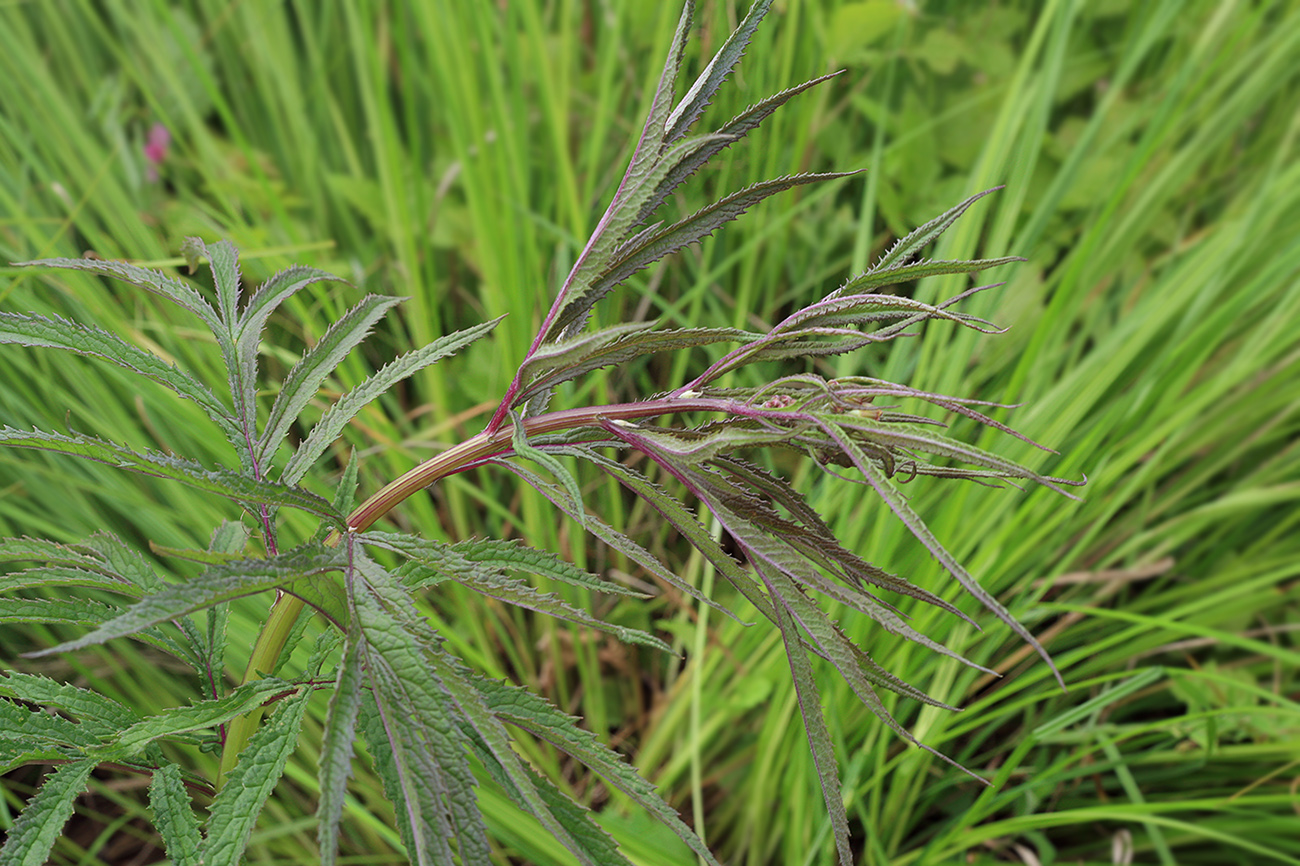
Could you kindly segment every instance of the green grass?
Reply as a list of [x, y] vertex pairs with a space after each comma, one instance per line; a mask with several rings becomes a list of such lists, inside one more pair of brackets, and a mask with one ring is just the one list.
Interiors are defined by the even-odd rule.
[[[1054, 474], [1090, 478], [1081, 504], [1044, 492], [911, 484], [912, 503], [941, 538], [1053, 651], [1070, 692], [986, 616], [983, 636], [917, 609], [915, 627], [1009, 676], [995, 683], [844, 618], [843, 625], [894, 673], [965, 710], [957, 715], [894, 702], [892, 709], [926, 743], [998, 781], [987, 790], [883, 730], [834, 676], [822, 680], [862, 863], [1024, 862], [1109, 863], [1116, 834], [1129, 834], [1137, 863], [1300, 862], [1293, 784], [1300, 747], [1295, 621], [1300, 593], [1300, 276], [1300, 8], [1288, 2], [918, 4], [922, 13], [897, 15], [895, 3], [789, 2], [758, 32], [722, 117], [750, 99], [843, 65], [849, 74], [796, 100], [682, 192], [682, 210], [717, 192], [790, 171], [870, 168], [865, 177], [772, 200], [614, 299], [605, 320], [654, 309], [682, 323], [769, 321], [877, 257], [892, 239], [974, 191], [1006, 183], [945, 236], [941, 256], [1020, 254], [1030, 258], [967, 308], [1011, 328], [998, 338], [934, 326], [924, 339], [837, 361], [836, 373], [876, 374], [937, 390], [1026, 405], [1003, 415], [1062, 456], [1039, 455], [1009, 437], [956, 425], [980, 444]], [[482, 425], [622, 171], [678, 10], [673, 3], [399, 3], [57, 2], [0, 6], [0, 262], [83, 253], [156, 262], [173, 258], [185, 233], [236, 241], [254, 282], [293, 261], [325, 268], [353, 282], [305, 293], [280, 320], [271, 363], [286, 364], [363, 290], [412, 296], [379, 343], [392, 351], [507, 312], [495, 335], [362, 415], [319, 484], [360, 448], [364, 493]], [[834, 848], [777, 633], [763, 624], [746, 629], [667, 596], [614, 614], [631, 625], [656, 621], [688, 655], [679, 664], [451, 590], [430, 600], [430, 616], [471, 664], [534, 686], [632, 753], [727, 863], [831, 863]], [[0, 533], [76, 538], [104, 528], [141, 542], [192, 546], [225, 511], [220, 504], [89, 464], [0, 453]], [[136, 445], [154, 442], [212, 463], [230, 459], [193, 408], [88, 362], [34, 351], [0, 352], [0, 424], [79, 429]], [[626, 568], [497, 472], [483, 471], [409, 502], [398, 519], [434, 537], [515, 533], [597, 569]], [[97, 280], [0, 270], [0, 309], [49, 311], [105, 326], [216, 378], [216, 354], [176, 314]], [[813, 497], [836, 531], [872, 560], [933, 587], [941, 573], [901, 526], [847, 484], [830, 484]], [[142, 707], [183, 703], [191, 685], [136, 647], [116, 644], [48, 667]], [[293, 761], [250, 860], [311, 863], [315, 756], [307, 745]], [[687, 851], [645, 843], [643, 822], [540, 747], [538, 765], [595, 806], [638, 863], [691, 863]], [[400, 860], [375, 779], [360, 775], [346, 822], [345, 853]], [[488, 790], [482, 800], [505, 851], [533, 864], [569, 862]], [[588, 504], [680, 559], [675, 539], [609, 483], [592, 481]], [[680, 385], [684, 367], [644, 365], [598, 381], [589, 400]], [[267, 600], [254, 598], [234, 611], [231, 673], [241, 670]], [[693, 62], [733, 25], [740, 4], [704, 2]], [[142, 146], [155, 121], [173, 135], [159, 184], [147, 181]], [[4, 660], [55, 635], [5, 626]], [[359, 355], [343, 368], [351, 384], [384, 358]], [[707, 587], [713, 575], [692, 559], [681, 573]], [[920, 284], [917, 296], [933, 298], [952, 286]], [[66, 845], [64, 861], [95, 863]]]

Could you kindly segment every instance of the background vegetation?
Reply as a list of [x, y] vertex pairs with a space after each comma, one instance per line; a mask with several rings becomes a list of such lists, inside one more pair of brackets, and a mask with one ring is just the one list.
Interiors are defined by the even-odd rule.
[[[777, 197], [618, 298], [624, 317], [658, 309], [684, 324], [768, 321], [866, 266], [894, 238], [977, 190], [1005, 182], [944, 237], [943, 258], [1023, 254], [1005, 289], [977, 296], [968, 309], [1012, 328], [998, 338], [934, 327], [924, 339], [837, 361], [836, 373], [877, 373], [925, 388], [1026, 405], [1006, 416], [1061, 458], [958, 424], [983, 445], [1056, 475], [1090, 477], [1081, 505], [1048, 493], [915, 481], [912, 503], [940, 537], [1053, 651], [1070, 693], [998, 624], [982, 635], [917, 615], [917, 628], [1009, 676], [995, 682], [872, 630], [847, 613], [842, 625], [896, 674], [965, 710], [956, 715], [894, 702], [893, 711], [925, 742], [997, 780], [987, 790], [883, 730], [836, 678], [823, 679], [862, 863], [1300, 863], [1300, 652], [1294, 632], [1300, 619], [1300, 242], [1300, 16], [1295, 2], [785, 2], [760, 31], [718, 115], [834, 67], [849, 73], [799, 98], [682, 194], [683, 212], [717, 190], [796, 170], [870, 169], [848, 183]], [[0, 7], [0, 262], [89, 253], [174, 266], [183, 235], [233, 239], [253, 283], [296, 261], [352, 280], [294, 299], [267, 353], [285, 367], [363, 290], [412, 296], [380, 343], [378, 358], [506, 312], [494, 336], [360, 417], [336, 455], [359, 449], [363, 494], [481, 426], [623, 169], [679, 8], [673, 2], [157, 2], [57, 0]], [[670, 637], [686, 656], [681, 663], [466, 594], [440, 590], [426, 611], [459, 652], [482, 670], [538, 688], [633, 758], [728, 862], [830, 863], [834, 851], [778, 633], [714, 618], [668, 592], [616, 615]], [[190, 547], [226, 512], [224, 504], [75, 461], [0, 452], [0, 534], [76, 539], [105, 528], [137, 542]], [[62, 427], [224, 462], [232, 457], [193, 408], [83, 358], [15, 349], [0, 354], [0, 425]], [[398, 519], [433, 537], [520, 536], [597, 570], [627, 569], [499, 472], [481, 471], [409, 503]], [[102, 281], [2, 269], [0, 307], [93, 321], [218, 379], [214, 349], [154, 299], [114, 294]], [[19, 652], [60, 639], [48, 630], [0, 624], [4, 662], [88, 684], [141, 708], [179, 704], [192, 692], [186, 674], [126, 641], [56, 660], [13, 662]], [[142, 791], [105, 771], [56, 850], [65, 863], [126, 862], [149, 845]], [[834, 484], [812, 498], [840, 535], [877, 563], [938, 586], [939, 568], [881, 508]], [[314, 862], [315, 753], [307, 746], [293, 760], [249, 852], [254, 862]], [[578, 792], [638, 863], [692, 863], [693, 854], [541, 747], [537, 765]], [[365, 863], [402, 861], [377, 783], [362, 772], [345, 823], [344, 852]], [[567, 856], [485, 786], [481, 796], [506, 862], [565, 863]], [[672, 558], [677, 538], [595, 476], [588, 502]], [[601, 380], [602, 400], [679, 385], [686, 370], [647, 364]], [[742, 4], [702, 0], [695, 60], [734, 26]], [[252, 599], [234, 609], [229, 672], [240, 671], [267, 600]], [[0, 825], [40, 778], [37, 767], [5, 776]], [[702, 561], [681, 557], [683, 577], [715, 590]], [[377, 359], [358, 356], [343, 370], [357, 382]], [[921, 283], [915, 295], [932, 300], [946, 287]]]

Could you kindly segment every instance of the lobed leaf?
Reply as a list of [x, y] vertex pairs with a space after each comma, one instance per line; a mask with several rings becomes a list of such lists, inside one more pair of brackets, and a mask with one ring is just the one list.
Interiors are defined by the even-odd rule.
[[283, 483], [294, 484], [304, 477], [314, 463], [342, 433], [347, 424], [367, 405], [398, 382], [456, 352], [490, 332], [500, 322], [498, 318], [440, 338], [393, 361], [348, 392], [327, 410], [289, 460], [282, 474]]
[[822, 712], [819, 694], [809, 658], [805, 654], [801, 639], [791, 616], [766, 577], [762, 567], [756, 569], [773, 598], [777, 625], [783, 641], [810, 747], [836, 843], [841, 866], [851, 866], [853, 860], [848, 838], [847, 816], [843, 802], [835, 755], [829, 733]]
[[937, 217], [914, 230], [895, 243], [869, 271], [869, 274], [887, 271], [905, 264], [924, 247], [943, 233], [974, 203], [985, 196], [1003, 188], [999, 186], [975, 194]]
[[745, 17], [713, 57], [669, 116], [665, 125], [664, 144], [669, 144], [685, 135], [687, 131], [701, 115], [726, 78], [738, 63], [758, 26], [770, 7], [772, 0], [756, 0]]
[[608, 268], [617, 249], [636, 225], [639, 210], [654, 194], [657, 187], [676, 165], [718, 137], [704, 136], [689, 139], [667, 150], [660, 160], [642, 170], [633, 164], [619, 192], [623, 197], [616, 209], [613, 203], [580, 260], [571, 272], [552, 309], [553, 314], [540, 333], [533, 352], [544, 343], [567, 338], [582, 330], [592, 307], [613, 286], [603, 286], [598, 294], [594, 284]]
[[53, 599], [0, 598], [0, 624], [11, 623], [58, 623], [96, 625], [112, 617], [121, 608], [94, 601]]
[[120, 280], [169, 300], [197, 316], [208, 326], [216, 338], [228, 363], [233, 360], [234, 354], [227, 328], [209, 302], [195, 289], [187, 283], [154, 270], [139, 267], [123, 261], [91, 259], [54, 258], [27, 262], [15, 262], [16, 266], [42, 267], [87, 272]]
[[[650, 505], [679, 532], [758, 610], [770, 619], [774, 619], [770, 601], [755, 587], [753, 578], [746, 569], [724, 550], [708, 531], [679, 501], [642, 474], [591, 449], [582, 449], [583, 455]], [[734, 613], [724, 610], [733, 619], [740, 621]]]
[[935, 260], [918, 262], [911, 264], [898, 264], [883, 270], [874, 268], [849, 280], [828, 295], [825, 300], [832, 300], [844, 295], [869, 293], [883, 287], [940, 275], [971, 274], [1008, 264], [1027, 261], [1022, 256], [1008, 256], [999, 258], [976, 260]]
[[143, 594], [140, 589], [115, 576], [107, 576], [97, 572], [59, 566], [33, 568], [6, 574], [0, 574], [0, 592], [37, 587], [56, 586], [77, 586], [95, 588], [123, 594], [138, 599]]
[[[661, 158], [668, 117], [671, 111], [673, 94], [684, 48], [688, 38], [693, 11], [693, 0], [686, 0], [642, 131], [626, 171], [613, 197], [558, 293], [530, 351], [529, 356], [557, 332], [554, 327], [558, 316], [562, 314], [569, 303], [580, 274], [596, 272], [605, 267], [609, 250], [623, 241], [627, 225], [614, 226], [621, 213], [625, 219], [629, 208], [626, 198]], [[612, 240], [604, 240], [612, 232]]]
[[342, 362], [348, 353], [367, 337], [376, 323], [403, 299], [389, 296], [368, 295], [330, 326], [317, 343], [308, 350], [289, 372], [274, 403], [258, 444], [257, 452], [259, 465], [268, 465], [275, 450], [301, 412], [316, 395], [324, 381]]
[[825, 428], [852, 459], [855, 467], [865, 476], [867, 482], [908, 529], [964, 588], [1035, 650], [1048, 664], [1063, 689], [1065, 684], [1052, 659], [1041, 645], [1006, 609], [998, 600], [986, 591], [942, 545], [881, 470], [874, 465], [854, 442], [834, 425], [826, 422]]
[[[457, 708], [446, 687], [430, 670], [430, 657], [439, 639], [412, 611], [409, 596], [386, 571], [355, 551], [351, 601], [354, 626], [365, 641], [359, 648], [391, 756], [389, 769], [397, 790], [388, 792], [408, 828], [410, 855], [417, 863], [452, 863], [451, 839], [455, 838], [462, 863], [487, 864], [489, 855], [485, 829], [473, 795], [474, 781], [455, 722]], [[382, 742], [372, 742], [372, 755]]]
[[661, 230], [641, 233], [614, 251], [612, 260], [604, 272], [592, 283], [591, 294], [594, 299], [602, 297], [633, 274], [669, 255], [708, 236], [722, 226], [738, 217], [763, 200], [777, 193], [799, 186], [852, 176], [856, 171], [790, 175], [759, 182], [715, 201], [689, 216]]
[[95, 752], [100, 761], [132, 758], [156, 741], [214, 728], [248, 712], [262, 707], [277, 696], [296, 693], [302, 691], [296, 683], [278, 678], [267, 677], [245, 683], [221, 698], [197, 701], [187, 706], [170, 708], [141, 720], [103, 740]]
[[716, 131], [716, 138], [678, 163], [656, 190], [654, 195], [643, 206], [638, 218], [638, 223], [644, 222], [677, 187], [718, 153], [743, 138], [778, 108], [794, 96], [814, 86], [843, 74], [843, 69], [813, 79], [775, 94], [749, 106]]
[[108, 697], [91, 690], [56, 681], [41, 675], [4, 670], [0, 675], [0, 697], [27, 702], [45, 708], [55, 708], [75, 717], [80, 732], [101, 736], [123, 729], [139, 721], [139, 716], [129, 708]]
[[208, 247], [199, 237], [186, 237], [181, 246], [180, 252], [187, 261], [192, 273], [197, 267], [199, 258], [206, 258], [213, 276], [215, 290], [217, 294], [219, 314], [227, 329], [233, 329], [237, 320], [240, 294], [240, 276], [237, 251], [229, 241], [220, 241]]
[[[471, 743], [478, 742], [490, 755], [510, 783], [508, 789], [518, 804], [536, 817], [545, 829], [564, 845], [583, 865], [600, 866], [600, 861], [594, 857], [580, 839], [592, 835], [586, 831], [575, 837], [570, 831], [568, 821], [562, 819], [553, 812], [548, 801], [534, 783], [536, 775], [531, 773], [514, 750], [503, 725], [490, 710], [482, 694], [471, 682], [469, 673], [456, 658], [435, 647], [426, 657], [434, 674], [455, 702], [464, 726], [473, 732], [467, 739]], [[572, 809], [565, 807], [561, 814], [572, 815]], [[578, 827], [588, 830], [585, 824], [579, 822]]]
[[495, 461], [518, 476], [573, 519], [581, 521], [586, 531], [598, 538], [606, 545], [623, 554], [646, 569], [650, 574], [683, 593], [717, 610], [728, 617], [739, 621], [735, 614], [694, 587], [679, 578], [651, 553], [624, 534], [614, 529], [595, 515], [588, 514], [583, 510], [581, 502], [575, 503], [557, 487], [517, 464], [507, 461]]
[[575, 504], [574, 513], [580, 525], [585, 525], [585, 510], [580, 486], [576, 478], [566, 465], [546, 451], [532, 446], [528, 441], [526, 427], [520, 414], [512, 410], [510, 416], [513, 423], [512, 430], [512, 447], [515, 454], [542, 466], [563, 486], [570, 500]]
[[0, 774], [7, 773], [11, 770], [31, 764], [56, 764], [74, 760], [79, 757], [79, 753], [69, 747], [40, 746], [32, 743], [10, 740], [0, 737]]
[[645, 594], [601, 578], [562, 559], [553, 553], [528, 546], [516, 540], [498, 539], [473, 539], [453, 544], [452, 548], [471, 562], [506, 569], [515, 569], [566, 584], [602, 593], [641, 598], [647, 598]]
[[[591, 819], [589, 810], [571, 799], [552, 783], [525, 764], [520, 764], [519, 769], [540, 798], [546, 810], [563, 828], [579, 849], [585, 853], [589, 861], [604, 866], [631, 866], [630, 862], [623, 856], [613, 838]], [[521, 805], [525, 800], [524, 794], [483, 740], [470, 730], [466, 735], [471, 748], [492, 779], [501, 787], [512, 801]]]
[[237, 322], [232, 325], [235, 359], [230, 368], [231, 388], [240, 409], [240, 416], [249, 419], [256, 419], [256, 399], [259, 346], [269, 317], [278, 306], [294, 294], [309, 285], [322, 281], [347, 282], [336, 276], [313, 268], [294, 266], [275, 274], [254, 292]]
[[61, 758], [73, 756], [100, 744], [95, 724], [85, 727], [65, 717], [50, 713], [43, 709], [31, 709], [8, 700], [0, 700], [0, 743], [9, 743], [17, 746], [21, 751], [31, 747], [57, 750]]

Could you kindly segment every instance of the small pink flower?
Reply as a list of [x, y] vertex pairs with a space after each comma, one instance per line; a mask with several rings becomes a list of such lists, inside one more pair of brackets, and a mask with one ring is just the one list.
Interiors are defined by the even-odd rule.
[[148, 136], [148, 140], [144, 147], [144, 154], [149, 163], [146, 170], [146, 176], [150, 182], [156, 182], [158, 178], [158, 167], [166, 157], [169, 144], [171, 139], [170, 134], [166, 127], [160, 123], [155, 123], [151, 128]]

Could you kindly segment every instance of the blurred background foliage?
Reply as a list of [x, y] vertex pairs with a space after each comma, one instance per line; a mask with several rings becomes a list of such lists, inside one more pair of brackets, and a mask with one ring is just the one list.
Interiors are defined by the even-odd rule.
[[[869, 169], [853, 180], [775, 198], [598, 308], [604, 321], [658, 315], [675, 324], [768, 322], [865, 267], [895, 238], [977, 190], [1005, 183], [944, 237], [938, 257], [1015, 254], [1029, 258], [966, 307], [1011, 328], [996, 338], [936, 326], [880, 357], [861, 352], [820, 372], [881, 376], [951, 393], [1026, 405], [999, 415], [1062, 455], [1038, 455], [1015, 440], [957, 423], [959, 433], [1044, 471], [1089, 479], [1083, 501], [920, 478], [909, 491], [940, 539], [1045, 642], [1066, 675], [1068, 694], [989, 616], [985, 635], [917, 609], [915, 626], [1007, 676], [995, 682], [844, 618], [843, 626], [894, 673], [965, 710], [955, 715], [894, 701], [893, 710], [921, 739], [996, 781], [987, 789], [884, 731], [833, 676], [824, 698], [862, 863], [1300, 863], [1300, 689], [1295, 625], [1300, 621], [1300, 160], [1300, 16], [1295, 2], [779, 0], [712, 117], [836, 67], [849, 73], [797, 99], [670, 202], [682, 211], [760, 178], [804, 170]], [[0, 262], [88, 254], [177, 268], [183, 235], [235, 241], [250, 285], [293, 262], [327, 269], [347, 279], [294, 299], [264, 351], [279, 374], [363, 291], [410, 296], [370, 349], [343, 367], [340, 391], [405, 347], [507, 312], [493, 339], [417, 378], [362, 415], [312, 483], [324, 491], [356, 448], [365, 493], [482, 425], [623, 170], [679, 9], [676, 3], [581, 0], [263, 2], [259, 0], [13, 0], [0, 5]], [[535, 687], [634, 758], [728, 863], [832, 863], [833, 846], [775, 629], [717, 620], [662, 589], [652, 604], [572, 597], [608, 616], [671, 636], [684, 658], [660, 657], [470, 595], [440, 589], [426, 611], [456, 650], [481, 669]], [[176, 547], [203, 542], [227, 505], [98, 466], [15, 451], [0, 454], [0, 534], [76, 539], [100, 531]], [[219, 463], [233, 459], [197, 411], [122, 373], [55, 352], [0, 352], [0, 424], [78, 430]], [[99, 325], [222, 383], [214, 347], [179, 313], [100, 279], [0, 268], [0, 310], [51, 312]], [[518, 536], [605, 572], [631, 572], [497, 472], [483, 470], [410, 502], [396, 519], [433, 537]], [[185, 702], [195, 687], [184, 670], [128, 642], [36, 664], [16, 655], [59, 638], [54, 628], [0, 623], [3, 662], [78, 681], [144, 708]], [[57, 850], [61, 863], [148, 862], [151, 835], [138, 781], [102, 772]], [[858, 488], [808, 475], [801, 481], [836, 530], [869, 559], [935, 588], [941, 569]], [[251, 862], [314, 862], [315, 728], [312, 724], [249, 850]], [[546, 748], [534, 749], [536, 765], [592, 806], [638, 864], [690, 864], [681, 844]], [[360, 760], [343, 846], [356, 863], [402, 862], [379, 787]], [[712, 574], [636, 503], [592, 476], [589, 507], [634, 529], [689, 579], [715, 591]], [[624, 368], [563, 395], [574, 405], [678, 386], [700, 354]], [[569, 863], [487, 784], [481, 793], [504, 863]], [[735, 0], [701, 0], [689, 75], [745, 11]], [[228, 675], [238, 676], [269, 598], [236, 604]], [[0, 828], [40, 778], [35, 767], [5, 777]], [[950, 279], [912, 287], [927, 300], [965, 288]]]

